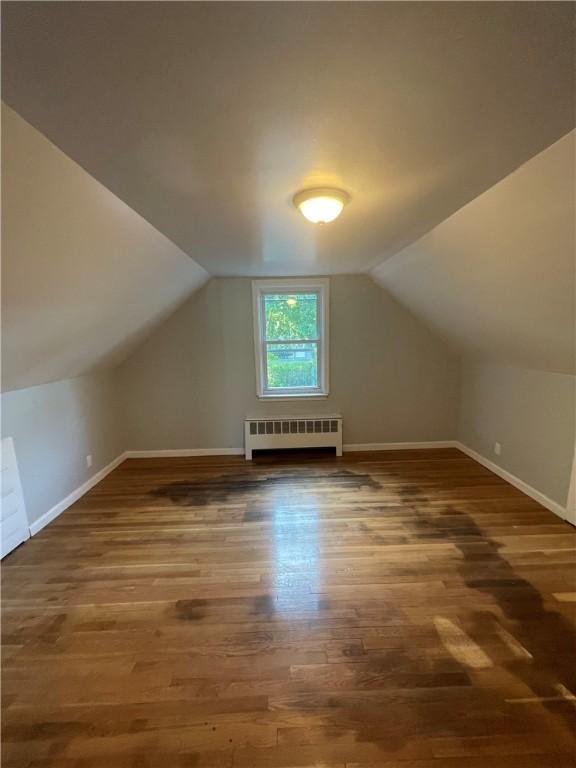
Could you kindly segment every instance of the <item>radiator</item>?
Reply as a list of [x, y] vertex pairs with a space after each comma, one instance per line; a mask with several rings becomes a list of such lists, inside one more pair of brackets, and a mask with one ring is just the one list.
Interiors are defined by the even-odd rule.
[[245, 459], [252, 460], [252, 450], [263, 449], [277, 449], [311, 447], [335, 447], [337, 456], [342, 456], [342, 417], [336, 413], [331, 415], [298, 417], [293, 416], [246, 418], [245, 423]]

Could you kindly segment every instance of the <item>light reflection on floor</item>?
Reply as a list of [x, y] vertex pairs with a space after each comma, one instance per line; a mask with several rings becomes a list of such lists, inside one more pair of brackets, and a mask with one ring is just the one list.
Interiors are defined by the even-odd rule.
[[272, 520], [273, 528], [274, 563], [273, 584], [274, 610], [278, 613], [287, 614], [308, 613], [318, 611], [320, 582], [319, 565], [319, 521], [318, 500], [313, 492], [295, 493], [294, 489], [283, 489], [279, 488], [274, 490], [272, 497], [274, 508]]

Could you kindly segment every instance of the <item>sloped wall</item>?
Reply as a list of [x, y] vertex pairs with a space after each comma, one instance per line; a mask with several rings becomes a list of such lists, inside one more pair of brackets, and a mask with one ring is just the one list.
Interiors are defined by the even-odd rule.
[[504, 366], [573, 374], [576, 369], [575, 253], [576, 245], [576, 132], [571, 132], [474, 200], [422, 238], [373, 270], [372, 276], [400, 302], [460, 351]]
[[346, 443], [361, 443], [447, 440], [456, 438], [458, 360], [440, 341], [368, 278], [363, 276], [330, 277], [331, 395], [324, 401], [262, 402], [256, 396], [252, 317], [251, 280], [239, 278], [212, 279], [165, 323], [119, 368], [123, 412], [127, 419], [127, 445], [128, 449], [237, 448], [243, 445], [243, 418], [252, 413], [343, 413]]
[[[32, 524], [117, 457], [123, 449], [117, 394], [110, 368], [208, 277], [207, 273], [178, 248], [10, 109], [2, 106], [3, 157], [2, 208], [2, 435], [14, 437], [29, 520]], [[92, 455], [93, 467], [86, 467], [86, 455]]]
[[[463, 356], [458, 440], [564, 507], [566, 500], [575, 445], [574, 374], [576, 359], [576, 274], [575, 136], [574, 131], [538, 155], [420, 239], [374, 270], [372, 276]], [[494, 454], [494, 442], [502, 443], [502, 455]]]
[[11, 109], [2, 106], [2, 221], [2, 390], [7, 391], [75, 377], [117, 362], [208, 277], [207, 273], [176, 246], [64, 154]]

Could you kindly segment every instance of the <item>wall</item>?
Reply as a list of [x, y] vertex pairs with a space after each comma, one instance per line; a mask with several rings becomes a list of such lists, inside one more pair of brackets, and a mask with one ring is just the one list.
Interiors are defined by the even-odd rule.
[[[209, 277], [206, 272], [183, 252], [8, 107], [2, 105], [2, 435], [14, 436], [29, 521], [33, 523], [118, 456], [123, 449], [114, 376], [108, 371]], [[84, 456], [93, 455], [93, 466], [87, 469]]]
[[207, 272], [9, 108], [2, 107], [2, 390], [6, 391], [74, 377], [117, 363], [157, 324], [161, 322], [208, 277]]
[[[69, 494], [117, 457], [122, 451], [122, 437], [119, 427], [120, 422], [114, 376], [113, 372], [104, 372], [14, 391], [2, 395], [2, 436], [13, 436], [23, 489], [29, 523], [36, 521]], [[93, 464], [91, 468], [86, 467], [85, 456], [92, 454]]]
[[[454, 214], [420, 239], [377, 267], [372, 274], [383, 287], [463, 356], [459, 432], [460, 441], [556, 502], [565, 505], [574, 448], [574, 375], [576, 359], [575, 221], [575, 132], [571, 132]], [[502, 443], [501, 457], [492, 453], [495, 441]]]
[[[501, 366], [465, 360], [462, 365], [458, 440], [528, 484], [562, 506], [566, 505], [575, 445], [575, 404], [576, 378], [570, 375]], [[502, 452], [499, 457], [492, 452], [496, 441], [502, 444]]]
[[234, 448], [243, 446], [243, 419], [249, 414], [274, 413], [343, 413], [346, 443], [448, 440], [455, 438], [458, 373], [457, 360], [435, 336], [366, 276], [340, 276], [330, 278], [331, 394], [325, 401], [261, 402], [256, 396], [252, 317], [251, 280], [239, 278], [212, 279], [163, 325], [119, 369], [123, 413], [127, 419], [127, 445], [128, 449]]
[[562, 373], [574, 373], [576, 369], [575, 255], [576, 249], [576, 170], [575, 145], [576, 134], [572, 132], [529, 161], [439, 225], [428, 234], [376, 268], [372, 274], [393, 296], [454, 347], [467, 355], [475, 355], [497, 364]]

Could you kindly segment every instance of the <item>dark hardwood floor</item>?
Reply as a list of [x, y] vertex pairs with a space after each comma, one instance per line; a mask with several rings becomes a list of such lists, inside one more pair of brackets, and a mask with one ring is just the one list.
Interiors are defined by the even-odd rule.
[[148, 768], [281, 768], [311, 766], [327, 768], [562, 768], [575, 765], [576, 665], [575, 529], [455, 449], [344, 455], [342, 459], [316, 455], [259, 458], [251, 465], [239, 457], [128, 460], [42, 532], [5, 559], [3, 566], [3, 768]]

